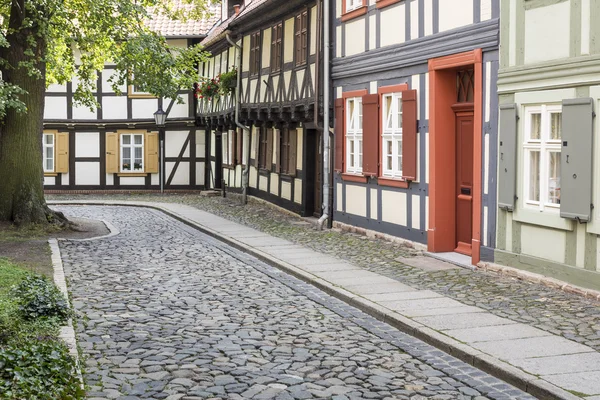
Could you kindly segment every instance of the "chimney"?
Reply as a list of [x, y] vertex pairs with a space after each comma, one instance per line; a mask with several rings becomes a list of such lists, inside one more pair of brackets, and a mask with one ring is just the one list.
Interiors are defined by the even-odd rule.
[[237, 16], [239, 14], [240, 10], [240, 5], [238, 4], [234, 4], [233, 6], [235, 15]]

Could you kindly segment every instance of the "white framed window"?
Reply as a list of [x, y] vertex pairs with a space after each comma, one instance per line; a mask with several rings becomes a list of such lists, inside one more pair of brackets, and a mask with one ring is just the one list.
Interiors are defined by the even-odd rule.
[[55, 170], [55, 135], [51, 133], [43, 133], [43, 168], [44, 172], [49, 173], [53, 173]]
[[351, 11], [359, 8], [363, 6], [363, 4], [362, 0], [345, 0], [346, 2], [346, 12], [350, 12]]
[[234, 148], [235, 132], [232, 130], [222, 132], [222, 165], [232, 165], [233, 163]]
[[382, 95], [382, 158], [381, 162], [382, 168], [382, 175], [386, 177], [397, 178], [402, 178], [402, 96], [399, 91], [398, 93], [393, 93]]
[[141, 134], [120, 134], [120, 172], [144, 172], [144, 134], [140, 133]]
[[363, 149], [362, 137], [363, 133], [362, 124], [363, 120], [362, 99], [361, 97], [355, 97], [346, 99], [346, 172], [355, 173], [362, 173]]
[[525, 115], [523, 151], [524, 157], [524, 199], [526, 207], [542, 210], [559, 210], [560, 204], [561, 135], [562, 109], [560, 105], [539, 105], [525, 108]]

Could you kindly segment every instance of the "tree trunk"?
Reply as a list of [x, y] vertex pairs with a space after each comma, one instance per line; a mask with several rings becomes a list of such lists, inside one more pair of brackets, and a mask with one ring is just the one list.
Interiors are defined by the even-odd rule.
[[[18, 225], [34, 223], [40, 224], [57, 223], [61, 225], [68, 221], [59, 213], [55, 213], [48, 208], [45, 202], [43, 190], [42, 141], [46, 65], [44, 60], [46, 49], [46, 42], [35, 22], [31, 28], [21, 29], [23, 18], [25, 18], [24, 5], [28, 0], [17, 0], [12, 2], [9, 26], [14, 32], [7, 36], [10, 47], [1, 50], [3, 58], [8, 61], [8, 67], [3, 67], [2, 74], [5, 81], [19, 86], [27, 92], [21, 98], [28, 110], [20, 113], [11, 108], [8, 109], [0, 132], [0, 221], [11, 221]], [[41, 74], [40, 76], [32, 75], [30, 68], [19, 64], [25, 61], [32, 62], [31, 58], [25, 55], [28, 48], [34, 51], [35, 57], [34, 64]], [[31, 43], [35, 43], [32, 49]]]

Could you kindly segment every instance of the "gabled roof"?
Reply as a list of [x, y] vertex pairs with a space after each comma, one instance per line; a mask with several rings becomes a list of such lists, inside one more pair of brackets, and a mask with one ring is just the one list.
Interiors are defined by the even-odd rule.
[[[195, 20], [191, 19], [187, 21], [172, 20], [167, 16], [163, 14], [154, 16], [148, 23], [149, 28], [165, 37], [171, 38], [176, 37], [186, 38], [193, 37], [202, 37], [206, 35], [215, 24], [219, 21], [221, 12], [221, 4], [212, 4], [207, 7], [209, 15], [205, 18], [200, 20]], [[184, 4], [181, 0], [175, 0], [175, 6], [187, 10], [191, 10], [192, 5], [188, 4]]]

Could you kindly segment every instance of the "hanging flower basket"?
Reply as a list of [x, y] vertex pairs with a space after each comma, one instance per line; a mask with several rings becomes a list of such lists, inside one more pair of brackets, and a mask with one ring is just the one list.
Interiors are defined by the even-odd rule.
[[210, 100], [214, 98], [218, 98], [220, 93], [220, 85], [219, 78], [214, 78], [208, 79], [199, 84], [195, 96], [199, 99]]
[[221, 92], [223, 95], [227, 95], [231, 93], [236, 88], [237, 84], [237, 71], [235, 67], [231, 71], [223, 73], [218, 76], [221, 88]]

